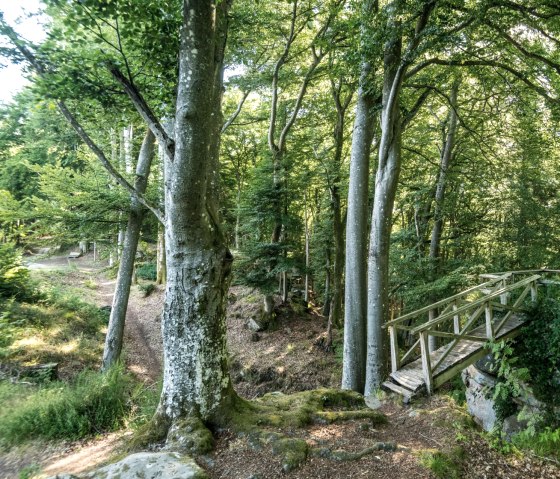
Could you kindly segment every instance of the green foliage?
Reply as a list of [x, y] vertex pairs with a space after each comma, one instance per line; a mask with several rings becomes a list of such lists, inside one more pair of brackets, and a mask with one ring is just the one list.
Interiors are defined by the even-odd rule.
[[148, 297], [156, 288], [155, 284], [151, 283], [139, 283], [138, 285], [138, 289], [143, 293], [144, 297]]
[[34, 293], [30, 283], [29, 272], [22, 264], [22, 260], [20, 254], [13, 245], [7, 243], [5, 244], [0, 244], [0, 298], [7, 298], [14, 297], [20, 299], [26, 299], [32, 297]]
[[525, 394], [525, 382], [529, 380], [529, 372], [527, 368], [520, 368], [515, 365], [519, 363], [519, 358], [514, 356], [514, 350], [511, 341], [502, 341], [500, 342], [491, 344], [490, 348], [497, 365], [495, 373], [497, 377], [497, 383], [493, 394], [494, 408], [497, 418], [496, 429], [501, 430], [504, 420], [513, 414], [517, 411], [517, 406], [512, 400]]
[[531, 379], [531, 386], [536, 398], [547, 405], [549, 418], [553, 419], [555, 409], [558, 416], [554, 420], [560, 425], [560, 383], [560, 301], [552, 298], [545, 298], [534, 306], [529, 314], [529, 321], [520, 334], [521, 339], [518, 349], [519, 362], [527, 369]]
[[59, 439], [75, 439], [117, 428], [123, 425], [131, 406], [130, 399], [133, 382], [119, 365], [105, 374], [89, 371], [81, 372], [72, 383], [55, 382], [41, 387], [23, 399], [22, 386], [4, 382], [0, 383], [0, 397], [4, 398], [2, 411], [0, 415], [0, 444], [10, 447], [32, 438]]
[[560, 428], [545, 427], [542, 431], [536, 432], [529, 430], [523, 431], [512, 438], [512, 441], [514, 445], [522, 449], [528, 449], [533, 450], [538, 456], [553, 457], [560, 460]]
[[505, 418], [517, 412], [517, 406], [512, 400], [517, 397], [526, 397], [531, 392], [546, 408], [539, 415], [533, 410], [526, 407], [519, 412], [518, 419], [527, 421], [527, 428], [512, 438], [513, 445], [534, 450], [538, 454], [559, 456], [560, 430], [560, 385], [558, 380], [560, 373], [560, 302], [552, 298], [545, 298], [535, 304], [528, 314], [529, 322], [523, 329], [515, 346], [509, 341], [492, 344], [492, 351], [497, 363], [497, 371], [498, 381], [493, 396], [495, 403], [494, 407], [498, 421], [493, 441], [497, 447], [506, 452], [511, 451], [511, 446], [503, 443], [500, 431]]
[[18, 475], [18, 479], [30, 479], [34, 477], [40, 472], [41, 468], [38, 464], [32, 464], [27, 466], [20, 470]]
[[73, 292], [39, 282], [40, 299], [34, 302], [20, 302], [13, 299], [0, 303], [0, 358], [14, 362], [24, 363], [30, 361], [48, 362], [71, 361], [76, 365], [81, 364], [92, 366], [97, 363], [103, 339], [102, 329], [107, 323], [107, 313], [92, 304], [85, 302]]
[[136, 273], [137, 277], [145, 280], [152, 281], [156, 281], [157, 271], [157, 265], [154, 263], [144, 263], [136, 267]]
[[451, 389], [448, 394], [457, 404], [463, 406], [466, 402], [466, 386], [460, 376], [455, 376], [450, 382]]

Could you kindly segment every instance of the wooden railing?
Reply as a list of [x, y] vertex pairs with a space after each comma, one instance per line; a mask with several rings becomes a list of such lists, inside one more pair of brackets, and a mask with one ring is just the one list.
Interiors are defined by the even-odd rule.
[[[558, 270], [528, 270], [480, 275], [486, 282], [417, 310], [403, 315], [385, 324], [389, 331], [391, 358], [391, 371], [396, 372], [404, 365], [417, 357], [419, 347], [423, 373], [428, 393], [433, 391], [433, 374], [460, 342], [465, 340], [483, 342], [494, 339], [514, 313], [524, 312], [523, 303], [530, 292], [532, 301], [536, 301], [538, 284], [542, 282], [542, 275], [548, 273], [560, 274]], [[429, 336], [439, 338], [441, 354], [431, 356]], [[399, 346], [399, 335], [403, 335], [403, 330], [409, 344], [413, 344], [402, 355]], [[485, 324], [485, 335], [472, 335], [472, 330], [479, 326], [479, 322]], [[494, 311], [503, 311], [503, 316], [495, 318]]]

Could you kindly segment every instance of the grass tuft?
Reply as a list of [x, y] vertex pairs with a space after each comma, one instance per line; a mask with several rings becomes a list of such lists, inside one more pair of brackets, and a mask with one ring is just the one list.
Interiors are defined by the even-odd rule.
[[91, 371], [83, 371], [71, 383], [57, 382], [48, 383], [30, 392], [30, 387], [25, 385], [16, 385], [5, 382], [0, 383], [0, 400], [3, 405], [0, 415], [0, 444], [5, 447], [11, 447], [32, 438], [57, 439], [77, 439], [117, 428], [123, 425], [131, 408], [130, 396], [133, 388], [133, 379], [123, 372], [123, 368], [119, 365], [104, 374]]

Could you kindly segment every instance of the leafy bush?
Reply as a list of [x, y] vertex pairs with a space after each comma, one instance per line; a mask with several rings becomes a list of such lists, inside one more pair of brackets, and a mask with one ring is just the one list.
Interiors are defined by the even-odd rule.
[[155, 281], [157, 277], [157, 267], [155, 263], [144, 263], [136, 268], [136, 273], [137, 277], [142, 279], [151, 281]]
[[144, 297], [148, 297], [156, 288], [154, 284], [152, 283], [146, 283], [144, 284], [138, 284], [138, 289], [143, 293]]
[[531, 381], [531, 386], [536, 398], [547, 405], [548, 419], [560, 423], [560, 417], [553, 418], [554, 411], [560, 409], [560, 301], [552, 298], [546, 298], [536, 304], [529, 313], [529, 322], [521, 331], [518, 353], [519, 361], [528, 371]]
[[133, 388], [133, 380], [123, 372], [122, 367], [116, 367], [104, 374], [90, 371], [81, 372], [72, 383], [52, 382], [24, 398], [26, 391], [22, 391], [22, 386], [0, 383], [0, 395], [3, 405], [0, 415], [0, 444], [10, 447], [32, 438], [59, 439], [78, 439], [92, 434], [114, 429], [122, 426], [131, 407], [130, 395]]
[[7, 243], [5, 244], [0, 244], [0, 298], [7, 298], [14, 297], [18, 299], [27, 299], [33, 295], [30, 285], [29, 278], [29, 270], [22, 265], [21, 256], [12, 244]]
[[522, 330], [517, 343], [513, 345], [511, 341], [502, 342], [492, 345], [492, 351], [497, 363], [497, 371], [498, 380], [493, 397], [495, 402], [494, 407], [498, 421], [495, 433], [500, 447], [502, 443], [501, 425], [504, 419], [518, 411], [513, 399], [517, 397], [527, 397], [531, 392], [544, 406], [544, 411], [537, 413], [530, 408], [523, 408], [518, 415], [518, 419], [527, 421], [527, 428], [512, 438], [513, 444], [518, 447], [531, 449], [539, 454], [560, 457], [560, 301], [547, 297], [536, 304], [528, 313], [528, 323]]

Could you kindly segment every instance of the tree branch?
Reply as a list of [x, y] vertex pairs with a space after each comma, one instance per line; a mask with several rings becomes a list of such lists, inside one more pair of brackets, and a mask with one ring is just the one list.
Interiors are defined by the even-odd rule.
[[[162, 211], [152, 205], [141, 195], [137, 191], [112, 165], [103, 152], [92, 139], [67, 107], [63, 101], [59, 100], [55, 100], [60, 111], [78, 135], [90, 149], [102, 164], [107, 171], [115, 180], [120, 185], [126, 190], [144, 206], [154, 214], [159, 221], [163, 223], [164, 215]], [[15, 31], [0, 17], [0, 25], [4, 33], [10, 40], [16, 48], [30, 64], [40, 77], [45, 77], [49, 74], [44, 67], [35, 56], [19, 38]]]
[[224, 133], [233, 123], [236, 119], [240, 113], [244, 104], [245, 101], [250, 93], [250, 91], [245, 91], [247, 92], [244, 92], [242, 97], [238, 104], [236, 109], [227, 121], [223, 124], [221, 129], [221, 133]]
[[132, 81], [124, 76], [120, 70], [114, 64], [109, 64], [108, 69], [117, 82], [121, 84], [124, 90], [129, 97], [137, 111], [144, 120], [158, 141], [164, 148], [169, 158], [173, 158], [174, 154], [175, 146], [174, 140], [169, 136], [164, 128]]
[[559, 99], [549, 95], [545, 88], [534, 83], [527, 78], [525, 74], [504, 63], [493, 60], [450, 60], [435, 58], [431, 58], [420, 64], [408, 73], [407, 78], [430, 65], [437, 65], [461, 67], [480, 66], [487, 66], [501, 69], [509, 72], [536, 92], [549, 101], [554, 103], [559, 101]]

